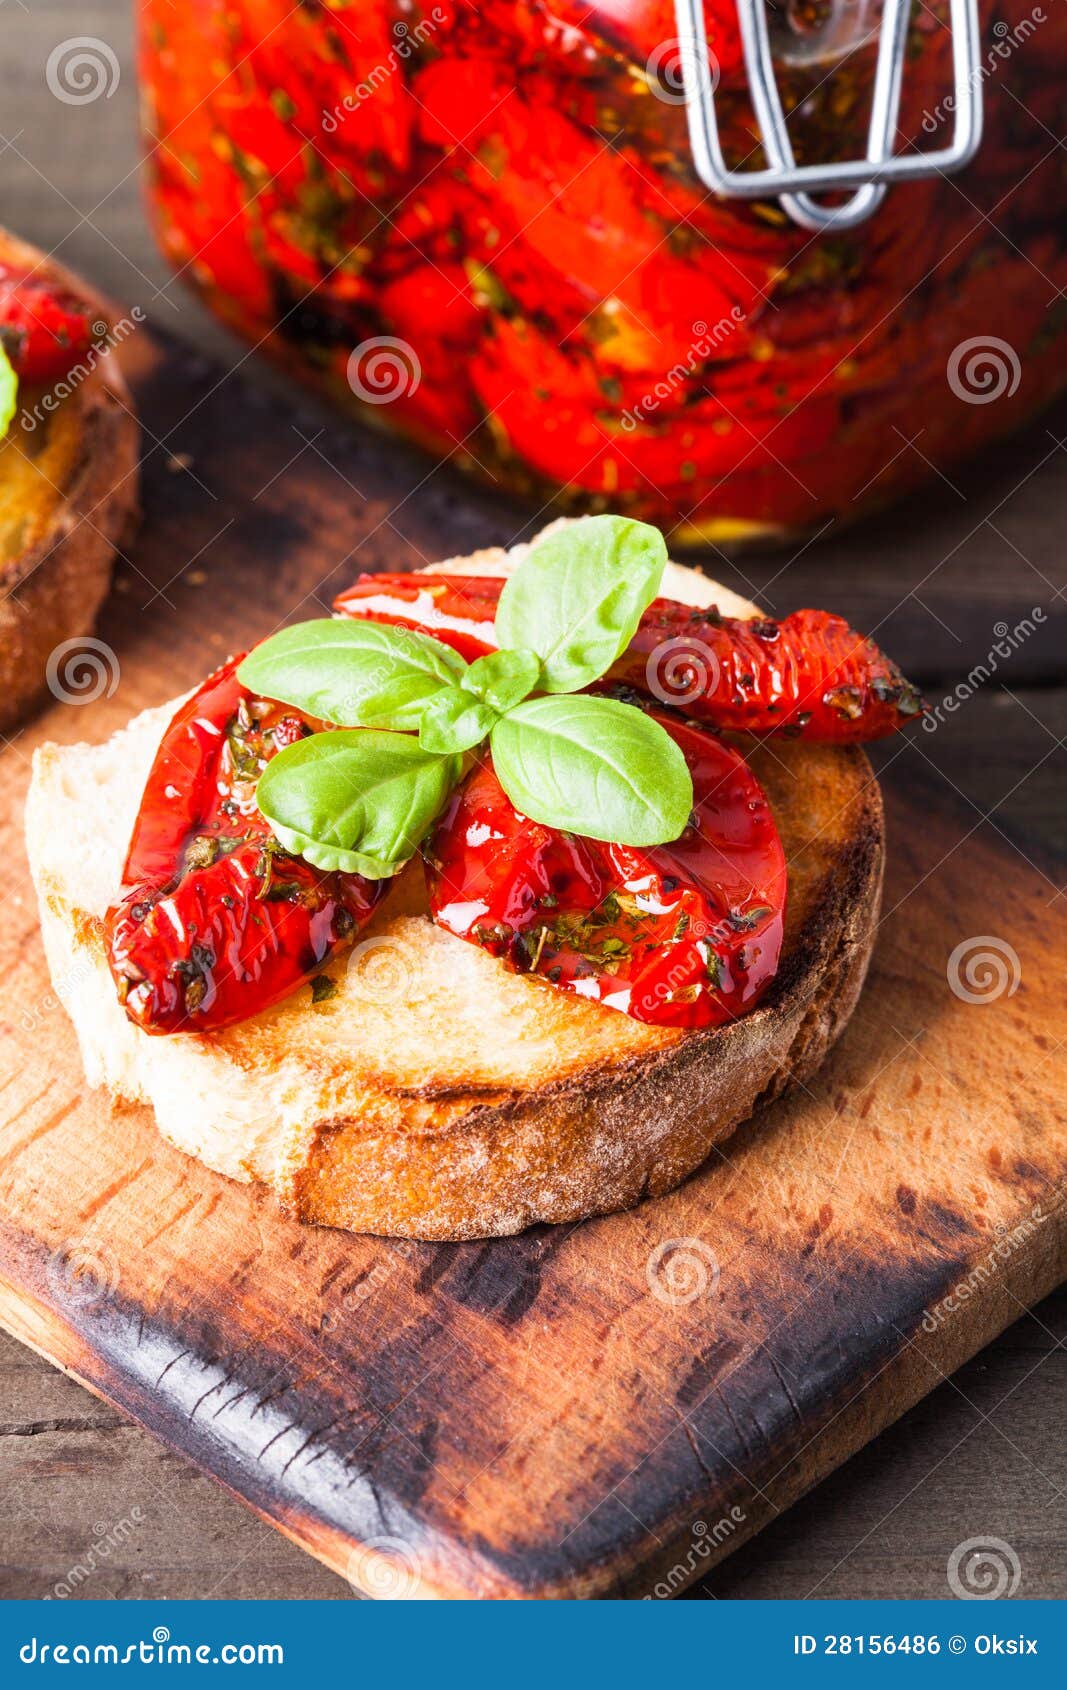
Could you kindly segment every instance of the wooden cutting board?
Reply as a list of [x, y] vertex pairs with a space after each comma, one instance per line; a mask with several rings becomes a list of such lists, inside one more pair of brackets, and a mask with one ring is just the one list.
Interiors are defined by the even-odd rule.
[[116, 656], [117, 687], [88, 706], [57, 705], [16, 737], [0, 756], [4, 859], [9, 866], [0, 959], [0, 1322], [164, 1438], [305, 1547], [373, 1595], [505, 1596], [671, 1595], [750, 1536], [1061, 1280], [1067, 1252], [1063, 1183], [1067, 1081], [1063, 1005], [1067, 910], [1053, 872], [914, 783], [917, 757], [886, 757], [890, 852], [883, 922], [869, 985], [846, 1036], [815, 1082], [741, 1129], [681, 1191], [624, 1215], [486, 1244], [419, 1246], [298, 1228], [259, 1192], [228, 1183], [164, 1145], [142, 1109], [115, 1110], [84, 1086], [72, 1032], [48, 985], [21, 843], [21, 802], [34, 743], [104, 737], [131, 714], [194, 683], [216, 658], [295, 613], [314, 614], [361, 567], [405, 568], [516, 535], [513, 511], [437, 477], [409, 504], [405, 494], [429, 470], [400, 448], [348, 436], [144, 338], [129, 369], [147, 426], [146, 522], [99, 631]]

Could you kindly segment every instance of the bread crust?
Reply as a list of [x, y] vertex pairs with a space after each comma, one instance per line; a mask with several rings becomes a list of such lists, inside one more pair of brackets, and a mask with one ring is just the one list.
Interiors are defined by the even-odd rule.
[[[107, 973], [100, 919], [113, 892], [145, 769], [174, 706], [167, 706], [103, 747], [41, 748], [27, 805], [27, 835], [53, 983], [78, 1028], [88, 1076], [123, 1100], [152, 1102], [164, 1136], [225, 1174], [269, 1183], [288, 1212], [307, 1223], [424, 1240], [465, 1240], [512, 1234], [538, 1222], [571, 1222], [631, 1205], [675, 1187], [758, 1105], [812, 1075], [853, 1012], [875, 935], [883, 862], [883, 817], [879, 790], [862, 751], [789, 742], [746, 748], [775, 813], [791, 867], [783, 966], [757, 1011], [721, 1028], [692, 1031], [652, 1027], [504, 969], [494, 958], [435, 927], [426, 916], [418, 865], [401, 877], [361, 944], [386, 947], [405, 978], [394, 1003], [368, 1000], [349, 966], [332, 1001], [316, 1006], [305, 989], [270, 1011], [218, 1033], [152, 1038], [125, 1021]], [[70, 838], [93, 790], [114, 831], [94, 876], [71, 874]], [[740, 603], [691, 571], [677, 571], [664, 590], [736, 612]], [[462, 563], [489, 572], [505, 567], [499, 552]]]
[[303, 1165], [293, 1170], [282, 1200], [296, 1219], [358, 1231], [431, 1240], [475, 1239], [516, 1233], [537, 1222], [570, 1222], [622, 1209], [675, 1188], [758, 1107], [813, 1076], [853, 1012], [866, 975], [877, 923], [884, 853], [881, 797], [872, 779], [855, 830], [770, 995], [754, 1013], [726, 1026], [687, 1034], [675, 1044], [541, 1086], [534, 1093], [497, 1095], [487, 1102], [468, 1092], [464, 1112], [442, 1132], [368, 1133], [350, 1116], [317, 1123]]
[[[25, 511], [28, 543], [12, 553], [0, 545], [0, 731], [4, 731], [35, 707], [47, 691], [49, 657], [62, 643], [89, 635], [111, 582], [115, 552], [135, 522], [138, 506], [138, 431], [131, 400], [113, 352], [101, 352], [82, 381], [63, 397], [32, 432], [22, 432], [16, 416], [3, 452], [12, 456], [10, 469], [0, 456], [0, 497], [18, 501]], [[37, 269], [97, 304], [81, 282], [28, 246], [0, 229], [0, 261]], [[43, 396], [31, 389], [26, 396], [29, 403]]]

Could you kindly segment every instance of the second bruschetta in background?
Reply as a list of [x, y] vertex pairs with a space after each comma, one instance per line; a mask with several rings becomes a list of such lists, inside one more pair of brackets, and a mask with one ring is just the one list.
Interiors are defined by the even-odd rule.
[[90, 634], [110, 584], [116, 551], [132, 528], [138, 508], [138, 427], [114, 351], [115, 327], [105, 307], [80, 282], [35, 249], [0, 228], [0, 342], [7, 380], [15, 376], [14, 412], [0, 440], [0, 731], [6, 731], [61, 683], [60, 669], [68, 644]]

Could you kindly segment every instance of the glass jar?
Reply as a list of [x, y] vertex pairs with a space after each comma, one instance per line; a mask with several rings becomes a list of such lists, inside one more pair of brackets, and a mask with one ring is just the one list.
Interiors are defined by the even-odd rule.
[[[964, 174], [899, 184], [862, 227], [815, 236], [794, 225], [778, 203], [716, 198], [696, 178], [688, 137], [672, 0], [181, 0], [141, 0], [141, 56], [154, 214], [165, 253], [230, 325], [346, 404], [529, 500], [572, 508], [625, 510], [671, 529], [676, 542], [721, 544], [806, 533], [884, 502], [1035, 412], [1064, 383], [1065, 151], [1058, 146], [1067, 80], [1067, 6], [1023, 0], [982, 0], [985, 140]], [[776, 66], [799, 161], [863, 155], [875, 46], [841, 57], [876, 10], [875, 0], [771, 0]], [[946, 144], [952, 123], [950, 36], [939, 4], [913, 6], [899, 130], [922, 148]], [[761, 164], [732, 0], [706, 6], [724, 148], [730, 161]]]

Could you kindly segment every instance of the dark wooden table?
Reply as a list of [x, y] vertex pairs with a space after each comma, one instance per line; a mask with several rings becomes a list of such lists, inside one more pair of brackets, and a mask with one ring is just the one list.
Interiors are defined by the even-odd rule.
[[[938, 700], [984, 664], [1001, 632], [1040, 610], [1045, 619], [943, 725], [908, 751], [915, 780], [952, 793], [962, 817], [987, 817], [1014, 849], [1042, 864], [1056, 898], [1055, 858], [1067, 855], [1064, 737], [1067, 733], [1065, 493], [1065, 407], [1008, 445], [889, 516], [802, 554], [713, 561], [714, 574], [781, 613], [803, 602], [831, 604], [873, 629]], [[1019, 1597], [1067, 1595], [1067, 1455], [1063, 1443], [1067, 1295], [1046, 1301], [713, 1575], [699, 1595], [717, 1597], [944, 1596], [947, 1555], [965, 1538], [994, 1536], [1011, 1544], [1022, 1566]], [[347, 1586], [243, 1510], [208, 1480], [20, 1345], [0, 1334], [0, 1596], [242, 1597], [351, 1596]], [[233, 368], [244, 355], [168, 277], [151, 244], [140, 209], [127, 0], [8, 0], [0, 85], [0, 220], [75, 266], [120, 298], [141, 305], [159, 327], [194, 341]], [[391, 516], [401, 566], [433, 537], [443, 553], [513, 536], [524, 516], [401, 452], [409, 493]], [[51, 47], [74, 35], [97, 35], [115, 50], [121, 75], [113, 96], [86, 108], [58, 108], [45, 90], [44, 65]], [[274, 377], [250, 363], [237, 376], [283, 392]], [[165, 472], [158, 456], [148, 475], [149, 521], [153, 488]], [[385, 448], [367, 446], [368, 476]]]

